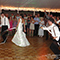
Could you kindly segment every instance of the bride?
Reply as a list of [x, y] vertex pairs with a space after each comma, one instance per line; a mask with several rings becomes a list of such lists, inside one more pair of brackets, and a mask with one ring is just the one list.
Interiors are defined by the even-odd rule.
[[12, 40], [12, 42], [16, 44], [18, 46], [25, 47], [30, 45], [30, 44], [27, 39], [25, 33], [23, 31], [23, 23], [24, 25], [24, 31], [26, 31], [25, 28], [25, 24], [23, 19], [21, 15], [20, 18], [18, 21], [17, 27], [17, 31], [14, 36]]

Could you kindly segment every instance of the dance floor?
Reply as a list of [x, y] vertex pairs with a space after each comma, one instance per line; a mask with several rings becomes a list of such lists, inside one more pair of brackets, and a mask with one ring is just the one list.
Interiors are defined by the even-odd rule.
[[[34, 36], [35, 37], [27, 37], [29, 42], [30, 42], [31, 45], [27, 47], [21, 47], [17, 46], [13, 43], [11, 42], [12, 36], [9, 36], [7, 42], [4, 44], [0, 44], [0, 60], [53, 60], [55, 56], [53, 52], [51, 51], [49, 47], [52, 42], [52, 40], [48, 39], [50, 40], [45, 40], [45, 37], [42, 38]], [[1, 38], [0, 36], [0, 43], [2, 39]]]

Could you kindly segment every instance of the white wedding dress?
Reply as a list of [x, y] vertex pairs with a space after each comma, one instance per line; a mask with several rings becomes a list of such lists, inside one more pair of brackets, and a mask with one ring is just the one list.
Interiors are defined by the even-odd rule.
[[20, 17], [20, 22], [18, 26], [17, 31], [14, 36], [12, 40], [12, 42], [19, 46], [24, 47], [31, 45], [30, 44], [27, 39], [25, 33], [23, 32], [23, 28], [22, 24], [23, 26], [22, 19]]

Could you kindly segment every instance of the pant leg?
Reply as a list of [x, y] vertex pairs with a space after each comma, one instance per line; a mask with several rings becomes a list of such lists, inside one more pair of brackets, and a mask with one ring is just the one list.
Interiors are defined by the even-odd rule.
[[46, 40], [48, 40], [48, 31], [46, 31]]
[[8, 26], [2, 26], [2, 32], [3, 36], [2, 34], [3, 41], [5, 41], [6, 37], [8, 33], [9, 32], [6, 32], [3, 34], [4, 31], [8, 29]]
[[38, 34], [39, 24], [35, 24], [35, 26], [34, 35], [37, 36]]
[[60, 46], [58, 46], [56, 41], [53, 41], [53, 42], [50, 47], [50, 48], [53, 52], [55, 55], [59, 55], [60, 53], [60, 51], [58, 47]]
[[39, 25], [40, 24], [36, 25], [36, 36], [38, 36], [38, 33]]
[[35, 25], [34, 36], [36, 36], [36, 24], [35, 23], [34, 27]]

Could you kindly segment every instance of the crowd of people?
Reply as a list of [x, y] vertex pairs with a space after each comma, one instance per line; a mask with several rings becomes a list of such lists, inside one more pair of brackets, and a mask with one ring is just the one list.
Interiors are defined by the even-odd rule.
[[[58, 46], [60, 46], [60, 17], [58, 16], [53, 16], [53, 15], [49, 13], [48, 15], [46, 12], [47, 11], [44, 11], [45, 15], [44, 13], [45, 16], [44, 17], [40, 17], [40, 14], [36, 14], [34, 17], [32, 14], [26, 15], [27, 14], [22, 14], [18, 15], [20, 14], [14, 15], [13, 13], [9, 18], [8, 14], [6, 14], [2, 13], [1, 16], [1, 23], [0, 27], [2, 24], [2, 32], [3, 34], [4, 30], [8, 29], [11, 35], [15, 35], [14, 36], [12, 40], [12, 42], [19, 46], [29, 46], [30, 44], [27, 39], [26, 36], [26, 35], [29, 36], [36, 36], [43, 37], [45, 33], [46, 35], [46, 40], [48, 40], [48, 36], [50, 36], [50, 38], [53, 38], [53, 42], [50, 47], [53, 52], [57, 55], [58, 54], [60, 54], [60, 49], [59, 51]], [[2, 34], [3, 42], [3, 43], [6, 42], [6, 34], [9, 32], [6, 32], [3, 36]], [[60, 56], [58, 56], [54, 59], [59, 59], [60, 57]], [[10, 29], [13, 28], [16, 27], [16, 29]], [[17, 28], [17, 33], [16, 31]]]
[[[49, 19], [49, 17], [52, 17], [54, 20], [53, 20], [55, 24], [56, 23], [59, 26], [60, 23], [60, 17], [59, 16], [54, 16], [52, 14], [50, 15], [49, 14], [47, 15], [46, 11], [44, 11], [45, 12], [45, 16], [44, 17], [40, 17], [40, 14], [37, 14], [34, 16], [32, 14], [26, 15], [26, 14], [22, 14], [24, 21], [25, 21], [25, 29], [26, 29], [26, 32], [25, 32], [27, 36], [39, 36], [39, 37], [43, 37], [44, 35], [46, 35], [46, 41], [47, 40], [49, 35], [48, 35], [49, 34], [48, 31], [44, 31], [43, 29], [39, 28], [43, 26], [47, 26], [48, 28], [49, 25], [47, 21]], [[20, 18], [20, 15], [18, 14], [17, 15], [11, 14], [11, 16], [8, 15], [8, 14], [5, 14], [5, 16], [8, 18], [9, 21], [9, 24], [10, 24], [10, 28], [16, 27], [17, 26], [18, 20]], [[15, 29], [14, 30], [10, 30], [10, 35], [14, 35], [16, 31], [15, 31]], [[60, 27], [59, 28], [60, 29]], [[46, 16], [46, 17], [45, 17]]]

